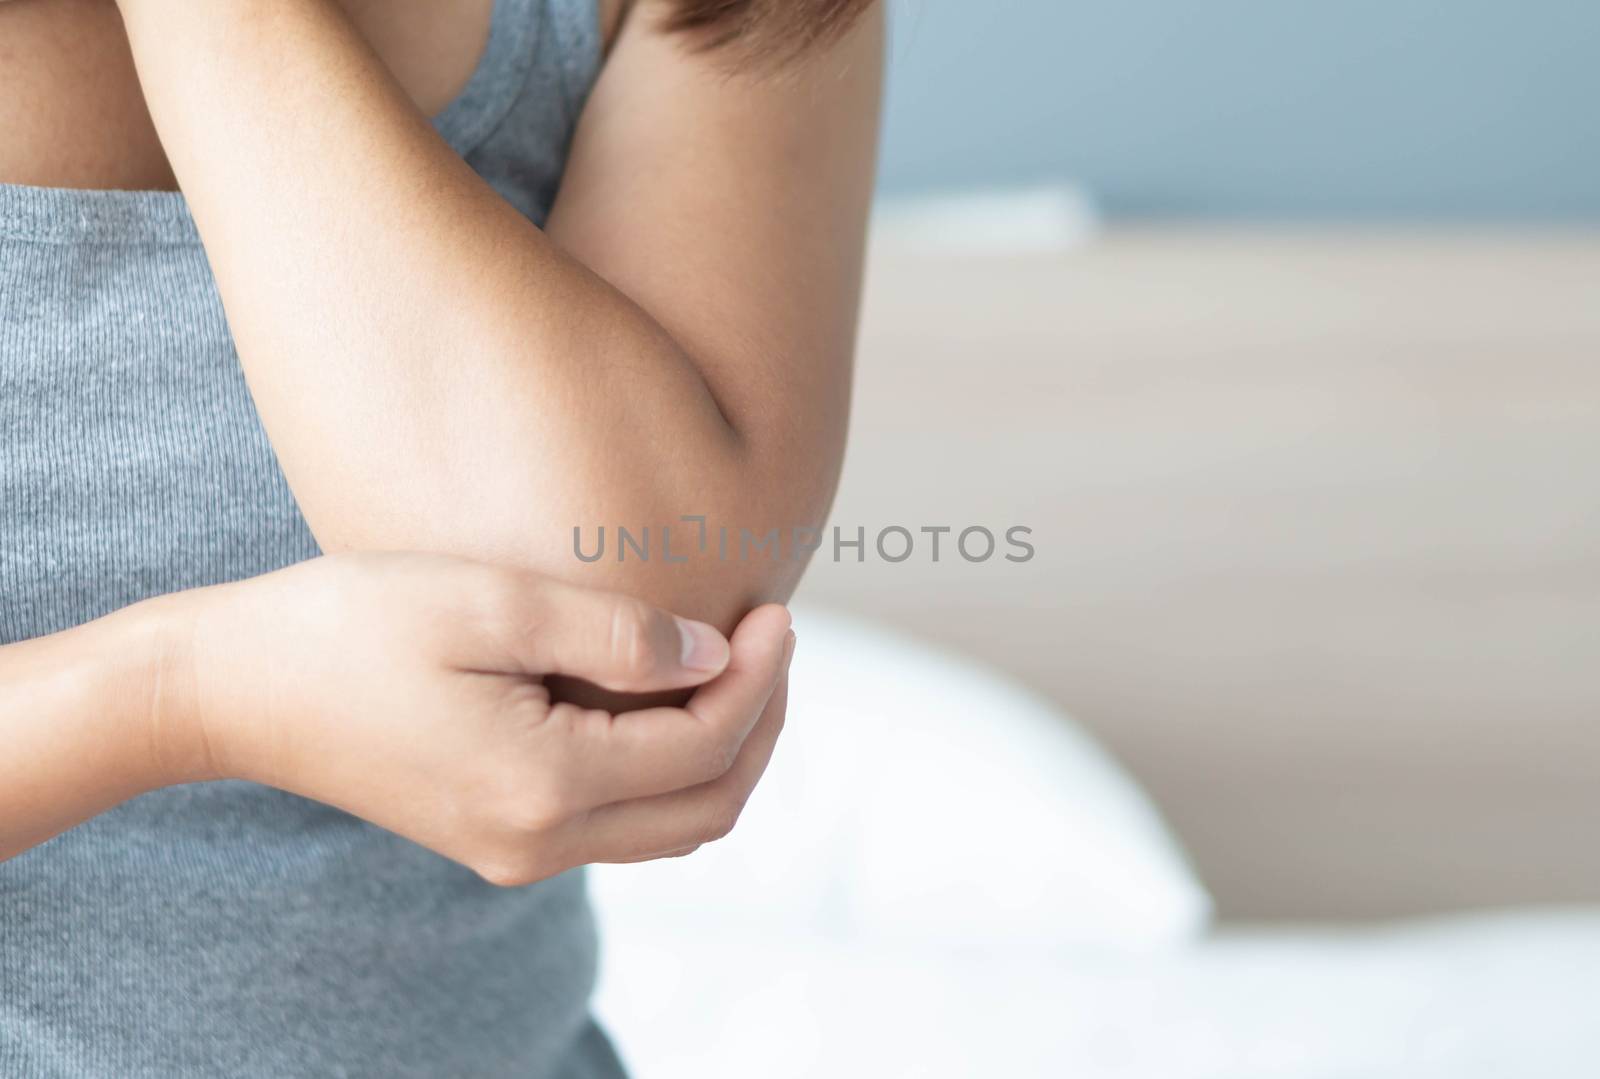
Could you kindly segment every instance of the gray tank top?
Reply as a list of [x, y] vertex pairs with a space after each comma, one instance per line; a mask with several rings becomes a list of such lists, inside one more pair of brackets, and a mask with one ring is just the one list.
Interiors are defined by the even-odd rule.
[[[222, 781], [151, 792], [0, 866], [0, 1075], [33, 1077], [420, 1076], [616, 1077], [622, 1069], [589, 1012], [597, 943], [581, 870], [522, 889], [495, 889], [462, 867], [343, 812], [260, 785]], [[0, 644], [62, 630], [149, 596], [258, 574], [319, 555], [253, 408], [195, 226], [180, 193], [59, 190], [0, 185]], [[526, 216], [541, 224], [556, 190], [576, 116], [599, 71], [596, 0], [497, 0], [486, 51], [465, 90], [434, 123], [456, 150]]]

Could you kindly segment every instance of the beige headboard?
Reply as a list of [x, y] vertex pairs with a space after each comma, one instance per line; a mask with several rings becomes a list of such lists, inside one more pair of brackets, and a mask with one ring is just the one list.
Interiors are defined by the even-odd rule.
[[1229, 916], [1346, 918], [1518, 901], [1600, 899], [1600, 494], [1600, 236], [1114, 231], [1089, 247], [1061, 254], [941, 257], [876, 251], [870, 268], [851, 449], [833, 522], [848, 530], [932, 526], [1031, 527], [1032, 561], [965, 563], [946, 546], [937, 565], [921, 549], [906, 562], [817, 560], [802, 592], [809, 599], [881, 618], [991, 661], [1048, 694], [1105, 741], [1152, 791]]

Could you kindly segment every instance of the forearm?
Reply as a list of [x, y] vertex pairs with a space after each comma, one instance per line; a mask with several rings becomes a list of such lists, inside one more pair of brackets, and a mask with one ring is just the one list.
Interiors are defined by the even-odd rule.
[[6, 749], [0, 756], [0, 859], [10, 858], [138, 794], [167, 784], [203, 778], [205, 767], [186, 717], [172, 705], [174, 687], [164, 683], [164, 672], [177, 669], [166, 608], [159, 601], [132, 607], [74, 629], [0, 648], [0, 733]]
[[323, 547], [396, 547], [450, 550], [572, 573], [571, 527], [673, 520], [681, 513], [737, 513], [695, 494], [759, 489], [758, 470], [693, 361], [643, 310], [565, 254], [497, 194], [439, 139], [339, 11], [324, 0], [121, 0], [148, 105], [206, 244], [255, 401], [301, 507]]

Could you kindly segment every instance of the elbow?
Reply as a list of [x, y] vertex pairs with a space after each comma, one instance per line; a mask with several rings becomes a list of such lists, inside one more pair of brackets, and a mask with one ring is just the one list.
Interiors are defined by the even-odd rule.
[[[666, 610], [715, 625], [729, 635], [746, 613], [764, 603], [789, 601], [813, 553], [820, 549], [835, 476], [823, 482], [828, 498], [799, 497], [794, 492], [808, 485], [802, 478], [785, 486], [775, 483], [715, 493], [709, 486], [685, 492], [677, 499], [658, 499], [609, 521], [593, 521], [567, 527], [558, 561], [539, 567], [573, 582], [633, 595]], [[658, 704], [680, 704], [686, 693], [636, 697], [611, 693], [569, 679], [553, 679], [550, 687], [557, 698], [616, 711]]]
[[707, 621], [729, 632], [746, 612], [766, 602], [788, 602], [821, 538], [826, 507], [763, 490], [746, 495], [689, 491], [680, 501], [660, 500], [647, 509], [612, 520], [580, 522], [565, 530], [560, 575], [575, 582], [627, 593], [682, 615]]
[[794, 404], [817, 396], [774, 386], [768, 401], [729, 409], [707, 391], [695, 406], [676, 407], [669, 416], [651, 415], [632, 394], [602, 420], [594, 408], [566, 408], [536, 424], [527, 419], [540, 414], [532, 402], [483, 413], [483, 422], [459, 428], [454, 445], [412, 463], [405, 480], [356, 487], [359, 496], [301, 502], [323, 550], [378, 548], [428, 550], [530, 569], [578, 584], [624, 593], [729, 631], [753, 606], [788, 601], [820, 539], [843, 461], [845, 402]]
[[[630, 439], [626, 458], [606, 461], [605, 468], [569, 474], [562, 487], [572, 500], [555, 515], [543, 513], [529, 526], [543, 537], [533, 547], [542, 563], [534, 567], [574, 582], [633, 595], [683, 616], [703, 620], [730, 632], [748, 610], [767, 602], [788, 602], [821, 540], [842, 467], [845, 433], [842, 407], [836, 410], [808, 410], [762, 423], [719, 420], [716, 439], [687, 448], [643, 446]], [[519, 540], [525, 544], [531, 532], [522, 530]]]

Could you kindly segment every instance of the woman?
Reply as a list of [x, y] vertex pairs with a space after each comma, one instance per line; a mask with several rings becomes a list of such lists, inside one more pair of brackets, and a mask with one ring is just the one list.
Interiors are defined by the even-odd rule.
[[880, 84], [882, 14], [849, 0], [332, 0], [3, 0], [0, 10], [0, 857], [0, 1074], [36, 1076], [324, 1075], [607, 1076], [621, 1069], [588, 1012], [596, 946], [579, 866], [679, 854], [728, 831], [765, 765], [783, 718], [790, 592], [801, 560], [681, 544], [670, 557], [574, 558], [574, 530], [661, 528], [687, 517], [741, 534], [815, 525], [825, 516], [839, 467]]

